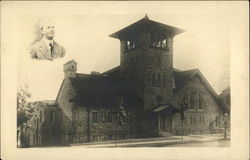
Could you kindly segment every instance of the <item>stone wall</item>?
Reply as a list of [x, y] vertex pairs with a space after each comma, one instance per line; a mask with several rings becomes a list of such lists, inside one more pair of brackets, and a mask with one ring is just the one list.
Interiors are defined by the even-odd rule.
[[[57, 145], [61, 143], [60, 136], [61, 138], [61, 132], [60, 128], [61, 124], [61, 110], [55, 105], [48, 105], [45, 103], [38, 103], [38, 116], [28, 122], [29, 126], [27, 129], [26, 133], [27, 141], [28, 146], [42, 146], [53, 145]], [[53, 117], [51, 117], [51, 114], [53, 114]]]
[[69, 100], [75, 96], [75, 91], [74, 91], [69, 78], [65, 78], [59, 91], [58, 98], [57, 96], [56, 102], [58, 106], [61, 110], [61, 118], [62, 116], [61, 123], [61, 129], [62, 133], [61, 139], [61, 143], [66, 144], [71, 143], [72, 139], [71, 133], [72, 129], [72, 113], [73, 103], [69, 102]]
[[[135, 117], [135, 110], [130, 110], [129, 112], [134, 116], [126, 116], [125, 121], [124, 123], [118, 123], [118, 122], [115, 118], [115, 114], [112, 114], [114, 112], [118, 112], [118, 110], [114, 108], [104, 107], [91, 107], [79, 106], [74, 109], [73, 116], [73, 120], [75, 131], [75, 135], [73, 141], [75, 143], [98, 141], [102, 141], [109, 140], [119, 139], [135, 137], [136, 128], [135, 125], [135, 121], [136, 120], [131, 117]], [[93, 112], [97, 112], [97, 122], [93, 122]], [[112, 116], [112, 121], [108, 123], [108, 111]], [[104, 116], [104, 120], [103, 118], [102, 116]]]
[[144, 85], [143, 91], [143, 95], [140, 96], [144, 101], [144, 110], [147, 111], [153, 109], [158, 103], [156, 100], [156, 96], [161, 96], [162, 100], [161, 103], [167, 103], [169, 99], [171, 99], [173, 91], [172, 82], [173, 72], [172, 74], [173, 66], [173, 37], [169, 36], [167, 40], [167, 45], [168, 45], [167, 49], [157, 48], [152, 47], [151, 42], [151, 32], [146, 31], [141, 34], [143, 35], [138, 35], [139, 39], [139, 43], [138, 47], [128, 51], [125, 50], [125, 46], [126, 40], [121, 40], [121, 65], [120, 63], [121, 71], [121, 77], [137, 81]]
[[[185, 115], [186, 119], [183, 124], [184, 134], [199, 134], [210, 133], [215, 131], [217, 132], [221, 132], [223, 127], [223, 112], [219, 105], [216, 101], [215, 99], [208, 91], [204, 86], [198, 77], [194, 77], [194, 78], [188, 81], [183, 88], [176, 92], [174, 96], [175, 98], [175, 106], [179, 107], [181, 99], [185, 94], [187, 92], [196, 90], [202, 94], [203, 102], [204, 100], [205, 109], [201, 111], [201, 110], [196, 109], [192, 110], [187, 110], [185, 111]], [[172, 132], [175, 134], [182, 134], [182, 126], [179, 113], [176, 113], [173, 118], [173, 128]], [[218, 126], [214, 126], [214, 128], [212, 132], [209, 128], [210, 122], [215, 121], [216, 117], [217, 115], [219, 118], [219, 122]], [[192, 118], [192, 124], [191, 121], [191, 116]], [[194, 121], [194, 116], [195, 118], [195, 124]]]
[[44, 120], [40, 127], [38, 137], [41, 136], [41, 145], [57, 145], [61, 144], [61, 110], [55, 105], [53, 106], [46, 106], [44, 110]]

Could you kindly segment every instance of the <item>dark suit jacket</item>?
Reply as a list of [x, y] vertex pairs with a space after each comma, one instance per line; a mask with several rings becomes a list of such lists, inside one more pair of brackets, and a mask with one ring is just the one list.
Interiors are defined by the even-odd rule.
[[65, 53], [65, 51], [64, 47], [60, 45], [54, 41], [53, 52], [52, 52], [53, 54], [52, 55], [50, 49], [46, 46], [45, 42], [41, 39], [41, 40], [35, 42], [31, 45], [30, 50], [30, 54], [32, 58], [37, 59], [44, 59], [51, 60], [51, 61], [56, 58], [60, 58], [64, 57]]

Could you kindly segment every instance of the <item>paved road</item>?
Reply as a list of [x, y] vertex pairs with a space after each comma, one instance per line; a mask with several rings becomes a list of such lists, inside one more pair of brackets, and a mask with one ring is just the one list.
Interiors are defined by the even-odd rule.
[[230, 141], [228, 140], [220, 140], [222, 141], [218, 141], [204, 142], [191, 143], [185, 144], [179, 144], [169, 145], [172, 147], [230, 147]]
[[198, 141], [178, 142], [174, 142], [158, 143], [145, 144], [141, 144], [129, 145], [131, 144], [123, 145], [119, 145], [118, 143], [118, 147], [229, 147], [230, 145], [230, 141], [228, 140], [219, 140], [217, 141], [207, 141], [203, 142]]
[[224, 140], [222, 136], [220, 135], [196, 135], [194, 136], [184, 136], [183, 140], [182, 142], [181, 136], [160, 137], [156, 138], [137, 139], [133, 139], [121, 141], [118, 141], [117, 145], [115, 141], [95, 144], [91, 143], [89, 144], [85, 144], [73, 145], [72, 147], [96, 148], [103, 148], [124, 147], [229, 147], [230, 145], [230, 140]]

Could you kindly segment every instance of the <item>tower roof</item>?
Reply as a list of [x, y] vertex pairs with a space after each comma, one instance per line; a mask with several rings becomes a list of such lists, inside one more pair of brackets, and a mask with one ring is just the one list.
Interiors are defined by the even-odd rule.
[[116, 32], [110, 35], [110, 37], [117, 38], [119, 39], [129, 34], [137, 33], [143, 31], [141, 30], [145, 28], [147, 29], [154, 30], [165, 31], [171, 33], [172, 35], [176, 35], [184, 32], [186, 30], [181, 29], [171, 26], [161, 23], [151, 20], [149, 18], [146, 13], [145, 17], [138, 21]]

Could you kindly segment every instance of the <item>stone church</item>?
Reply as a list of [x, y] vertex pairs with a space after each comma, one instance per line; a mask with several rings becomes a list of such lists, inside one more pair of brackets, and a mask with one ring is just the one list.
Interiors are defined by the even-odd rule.
[[62, 83], [55, 102], [60, 112], [54, 120], [60, 122], [60, 139], [62, 144], [77, 143], [132, 138], [160, 136], [175, 135], [204, 134], [221, 132], [223, 127], [223, 116], [227, 111], [224, 105], [221, 103], [217, 94], [199, 70], [200, 69], [184, 70], [180, 70], [173, 67], [173, 41], [174, 37], [184, 32], [184, 30], [154, 21], [145, 16], [144, 18], [110, 35], [110, 37], [120, 40], [120, 65], [103, 73], [93, 72], [90, 74], [77, 73], [77, 64], [74, 60], [70, 61], [64, 65], [64, 69], [65, 77]]

